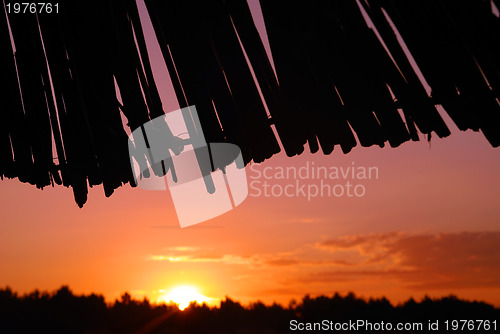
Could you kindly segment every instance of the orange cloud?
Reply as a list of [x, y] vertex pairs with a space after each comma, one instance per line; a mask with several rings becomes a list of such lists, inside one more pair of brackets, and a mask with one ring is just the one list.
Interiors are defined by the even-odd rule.
[[347, 278], [356, 279], [371, 276], [390, 276], [398, 279], [410, 289], [424, 290], [450, 288], [469, 288], [500, 287], [500, 232], [463, 232], [459, 233], [425, 234], [415, 235], [400, 233], [392, 233], [342, 237], [328, 240], [318, 243], [316, 247], [334, 254], [339, 252], [352, 251], [357, 252], [363, 260], [357, 263], [354, 270], [344, 271], [336, 269], [313, 273], [303, 279], [323, 282], [343, 280]]

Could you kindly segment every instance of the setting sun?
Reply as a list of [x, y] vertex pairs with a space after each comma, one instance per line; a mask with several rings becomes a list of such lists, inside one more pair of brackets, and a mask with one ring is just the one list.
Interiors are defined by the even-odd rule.
[[160, 296], [158, 300], [161, 302], [172, 302], [178, 305], [179, 309], [183, 310], [188, 307], [191, 302], [195, 302], [201, 304], [204, 302], [208, 302], [212, 299], [201, 294], [196, 287], [187, 285], [183, 285], [172, 288], [167, 294]]

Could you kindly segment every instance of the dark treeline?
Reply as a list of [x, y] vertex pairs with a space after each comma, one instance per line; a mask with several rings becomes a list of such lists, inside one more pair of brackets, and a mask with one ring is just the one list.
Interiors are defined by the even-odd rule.
[[36, 291], [22, 296], [7, 288], [0, 290], [0, 332], [5, 333], [203, 333], [290, 333], [290, 321], [295, 320], [302, 323], [322, 322], [324, 319], [338, 323], [361, 320], [374, 323], [421, 322], [424, 326], [424, 333], [429, 320], [433, 321], [441, 320], [439, 333], [445, 332], [443, 324], [444, 320], [463, 319], [500, 319], [500, 309], [483, 302], [461, 300], [454, 296], [437, 299], [425, 298], [418, 302], [412, 299], [394, 307], [386, 298], [367, 300], [357, 297], [352, 292], [344, 296], [336, 294], [331, 297], [323, 296], [313, 298], [307, 295], [300, 302], [292, 301], [285, 307], [277, 304], [269, 305], [257, 302], [244, 306], [228, 297], [217, 307], [193, 304], [183, 311], [179, 311], [176, 305], [153, 304], [146, 300], [134, 300], [127, 292], [112, 304], [106, 303], [103, 296], [94, 294], [83, 296], [75, 295], [66, 285], [52, 293]]

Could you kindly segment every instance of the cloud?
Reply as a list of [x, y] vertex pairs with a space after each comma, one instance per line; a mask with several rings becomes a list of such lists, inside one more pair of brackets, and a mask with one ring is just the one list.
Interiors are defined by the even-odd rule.
[[373, 234], [369, 235], [349, 236], [327, 240], [316, 244], [316, 248], [332, 254], [340, 253], [349, 251], [357, 253], [360, 260], [352, 270], [322, 270], [303, 278], [304, 280], [321, 282], [334, 281], [342, 281], [346, 279], [359, 279], [376, 276], [396, 278], [409, 288], [419, 290], [462, 288], [500, 287], [500, 232], [464, 232], [458, 233], [424, 234], [414, 235], [402, 233]]
[[266, 270], [261, 272], [269, 274], [275, 272], [276, 283], [281, 282], [288, 284], [299, 283], [304, 284], [346, 282], [373, 280], [382, 280], [398, 286], [416, 290], [486, 288], [500, 287], [500, 232], [473, 232], [428, 234], [415, 234], [399, 232], [357, 235], [333, 238], [310, 244], [304, 244], [286, 252], [257, 254], [250, 256], [234, 254], [215, 254], [210, 250], [187, 247], [174, 247], [164, 254], [147, 256], [150, 261], [165, 261], [175, 263], [216, 263], [226, 265], [238, 265], [254, 271], [251, 275], [259, 275], [256, 270]]
[[149, 255], [146, 259], [150, 261], [163, 261], [176, 263], [218, 263], [234, 265], [243, 265], [255, 267], [265, 265], [273, 267], [276, 266], [282, 267], [298, 265], [304, 263], [287, 256], [277, 255], [263, 254], [251, 256], [243, 256], [230, 254], [218, 255], [195, 254], [191, 255], [178, 255], [174, 253], [159, 255]]
[[278, 259], [273, 259], [265, 261], [264, 263], [273, 266], [285, 266], [296, 265], [300, 263], [300, 262], [294, 259], [280, 258], [276, 258]]
[[185, 246], [178, 246], [174, 247], [169, 247], [165, 248], [165, 250], [175, 252], [192, 252], [196, 251], [200, 249], [199, 247]]
[[288, 252], [283, 252], [275, 254], [257, 254], [250, 256], [246, 256], [231, 254], [215, 254], [209, 249], [203, 249], [195, 247], [179, 246], [165, 248], [165, 250], [169, 252], [163, 254], [149, 255], [145, 259], [149, 261], [161, 261], [177, 263], [219, 263], [233, 265], [244, 265], [249, 266], [252, 268], [266, 266], [272, 267], [276, 266], [283, 267], [292, 266], [300, 264], [301, 262], [294, 258], [296, 251]]
[[149, 255], [146, 259], [150, 261], [162, 261], [182, 263], [218, 263], [231, 264], [248, 265], [255, 264], [256, 261], [251, 257], [236, 256], [228, 254], [224, 255], [202, 255], [198, 256], [194, 255], [182, 255], [168, 254], [166, 255]]
[[325, 254], [324, 250], [314, 244], [304, 244], [290, 251], [275, 253], [267, 253], [257, 254], [250, 256], [245, 256], [233, 254], [213, 254], [211, 250], [192, 247], [170, 247], [165, 249], [170, 252], [162, 254], [150, 255], [145, 258], [149, 261], [161, 261], [177, 263], [215, 263], [245, 265], [255, 268], [260, 268], [264, 267], [271, 268], [275, 267], [288, 268], [296, 268], [300, 266], [306, 267], [320, 267], [333, 266], [341, 268], [354, 266], [358, 264], [356, 260], [351, 256], [346, 256], [346, 254], [338, 254], [339, 252], [329, 254]]

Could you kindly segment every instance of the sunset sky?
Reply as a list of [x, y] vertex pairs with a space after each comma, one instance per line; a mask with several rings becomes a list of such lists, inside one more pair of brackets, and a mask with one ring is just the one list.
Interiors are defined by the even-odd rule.
[[[247, 166], [248, 182], [255, 181], [265, 167], [302, 167], [313, 162], [315, 166], [358, 167], [377, 167], [378, 178], [367, 180], [348, 179], [351, 183], [360, 184], [366, 192], [362, 197], [318, 197], [314, 198], [258, 196], [250, 189], [249, 197], [236, 209], [209, 221], [185, 229], [180, 228], [169, 192], [149, 191], [123, 186], [107, 199], [101, 186], [90, 190], [88, 203], [81, 209], [75, 204], [71, 190], [61, 187], [39, 190], [16, 179], [0, 181], [0, 287], [9, 286], [22, 294], [37, 289], [52, 291], [67, 283], [76, 293], [103, 293], [109, 302], [127, 291], [139, 298], [145, 296], [155, 301], [176, 285], [192, 285], [215, 303], [226, 295], [245, 303], [258, 300], [287, 304], [290, 299], [311, 295], [354, 292], [363, 297], [387, 297], [395, 303], [411, 297], [457, 295], [464, 298], [484, 300], [500, 307], [500, 151], [491, 147], [481, 133], [459, 131], [443, 110], [440, 111], [453, 135], [444, 139], [433, 137], [430, 143], [422, 136], [420, 142], [407, 143], [398, 148], [356, 148], [345, 156], [338, 147], [330, 156], [309, 153], [308, 148], [301, 156], [289, 158], [282, 153], [259, 165]], [[165, 111], [178, 108], [150, 24], [145, 20], [144, 24], [156, 77], [163, 97]], [[271, 180], [267, 183], [284, 186], [296, 180]], [[342, 183], [346, 180], [324, 180], [330, 184]], [[262, 31], [263, 25], [257, 16], [257, 25]], [[139, 2], [144, 20], [144, 5]], [[318, 180], [303, 180], [306, 185]], [[253, 10], [258, 2], [251, 1]]]

